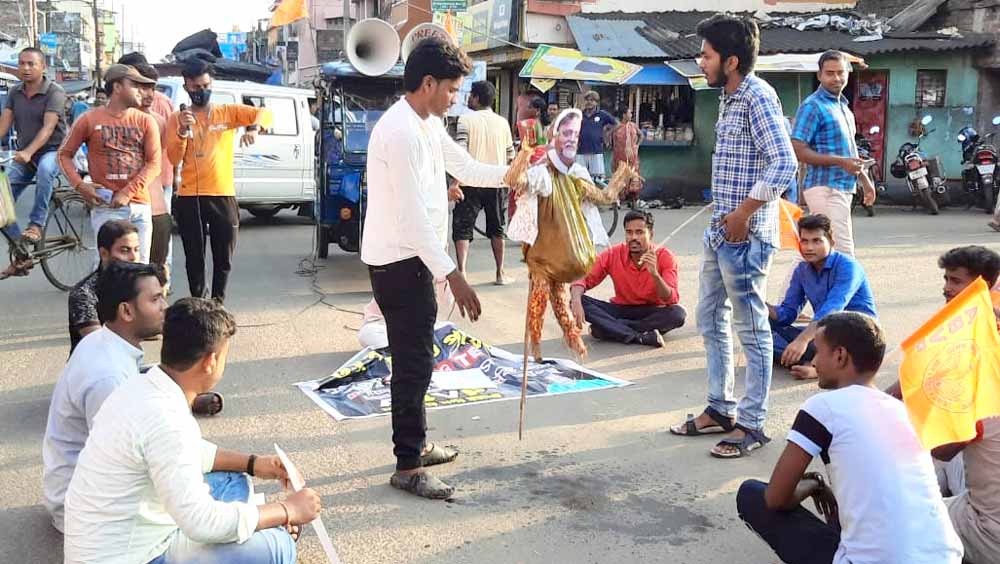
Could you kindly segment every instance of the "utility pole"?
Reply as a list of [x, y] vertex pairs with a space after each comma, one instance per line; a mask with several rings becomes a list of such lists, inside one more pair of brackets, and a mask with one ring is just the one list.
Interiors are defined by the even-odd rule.
[[37, 47], [39, 39], [38, 28], [37, 7], [36, 0], [28, 0], [29, 20], [29, 40], [28, 42], [30, 46]]
[[100, 12], [98, 8], [97, 0], [91, 0], [91, 8], [94, 21], [95, 47], [95, 63], [94, 84], [97, 89], [101, 88], [103, 48], [101, 42], [103, 21], [101, 21]]

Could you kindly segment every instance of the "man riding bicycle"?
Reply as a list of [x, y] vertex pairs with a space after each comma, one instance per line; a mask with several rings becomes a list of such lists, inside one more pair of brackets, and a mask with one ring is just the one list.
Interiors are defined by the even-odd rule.
[[[61, 86], [49, 80], [45, 75], [45, 57], [38, 48], [29, 47], [20, 51], [18, 58], [18, 72], [22, 82], [11, 87], [0, 117], [0, 138], [5, 137], [12, 127], [19, 133], [16, 151], [7, 171], [15, 202], [33, 180], [36, 184], [35, 197], [27, 228], [22, 232], [16, 223], [3, 229], [12, 240], [22, 239], [25, 243], [34, 244], [41, 240], [54, 185], [58, 174], [57, 151], [66, 134], [66, 125], [64, 117], [65, 93]], [[0, 279], [16, 275], [26, 275], [33, 262], [14, 260], [0, 275]]]

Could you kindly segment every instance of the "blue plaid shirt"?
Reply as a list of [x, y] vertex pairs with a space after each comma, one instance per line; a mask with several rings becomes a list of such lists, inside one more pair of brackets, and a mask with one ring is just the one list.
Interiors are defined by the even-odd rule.
[[750, 217], [750, 233], [760, 240], [773, 246], [778, 247], [778, 231], [777, 200], [794, 178], [797, 164], [779, 99], [773, 88], [763, 80], [751, 74], [746, 77], [731, 95], [722, 94], [716, 130], [716, 145], [713, 158], [712, 191], [714, 212], [705, 236], [713, 248], [718, 248], [724, 240], [724, 228], [721, 223], [722, 217], [738, 208], [746, 198], [767, 202]]
[[[835, 97], [822, 86], [804, 100], [797, 113], [795, 125], [792, 137], [809, 145], [815, 151], [822, 154], [846, 157], [858, 157], [855, 139], [856, 128], [855, 119], [847, 101], [842, 95]], [[851, 193], [855, 191], [856, 177], [838, 166], [820, 166], [808, 165], [804, 181], [804, 189], [816, 186], [823, 186]]]

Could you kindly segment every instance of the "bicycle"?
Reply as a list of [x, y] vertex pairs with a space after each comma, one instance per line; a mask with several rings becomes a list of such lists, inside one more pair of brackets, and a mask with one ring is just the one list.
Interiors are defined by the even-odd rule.
[[[0, 230], [8, 244], [8, 252], [11, 262], [26, 263], [28, 270], [39, 263], [47, 280], [59, 290], [68, 291], [93, 271], [96, 265], [96, 238], [90, 222], [90, 205], [74, 190], [64, 187], [62, 177], [58, 175], [51, 199], [49, 214], [43, 227], [42, 238], [36, 243], [13, 239], [5, 230]], [[0, 182], [0, 189], [10, 185], [4, 170], [0, 169], [0, 174], [6, 182]], [[0, 158], [0, 167], [7, 167], [13, 158]]]

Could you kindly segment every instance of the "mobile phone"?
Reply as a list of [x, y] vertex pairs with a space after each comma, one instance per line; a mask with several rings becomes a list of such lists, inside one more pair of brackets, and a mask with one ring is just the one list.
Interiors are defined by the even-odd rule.
[[111, 190], [102, 187], [95, 190], [97, 197], [106, 203], [111, 203], [113, 197], [113, 193]]

